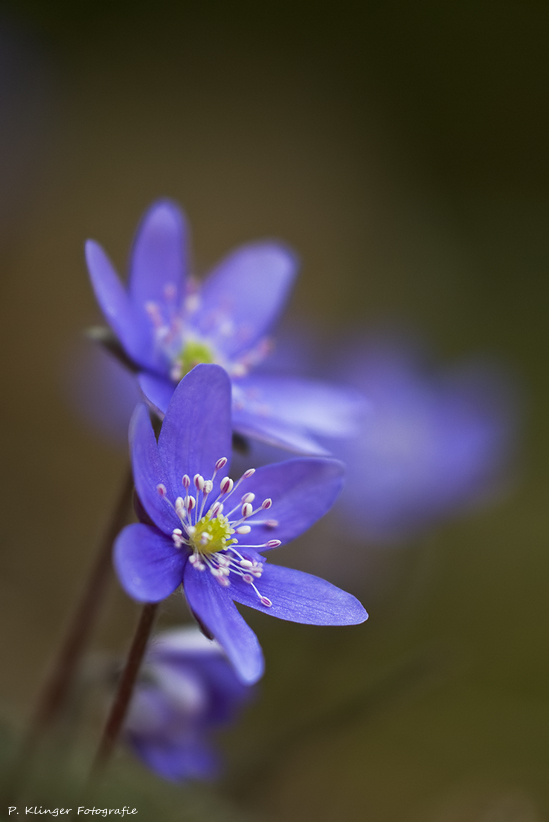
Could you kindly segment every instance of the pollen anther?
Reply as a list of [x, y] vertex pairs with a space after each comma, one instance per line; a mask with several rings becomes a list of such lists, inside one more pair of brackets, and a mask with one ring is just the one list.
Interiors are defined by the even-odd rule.
[[231, 478], [227, 476], [221, 481], [220, 488], [222, 494], [227, 494], [233, 489], [234, 483]]

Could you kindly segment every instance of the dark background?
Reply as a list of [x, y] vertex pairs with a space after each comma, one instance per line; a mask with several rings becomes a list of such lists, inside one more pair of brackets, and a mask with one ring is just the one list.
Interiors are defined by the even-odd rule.
[[[450, 363], [476, 352], [496, 355], [514, 370], [526, 396], [520, 477], [504, 503], [440, 527], [429, 539], [393, 555], [391, 583], [376, 593], [376, 576], [348, 581], [372, 614], [367, 625], [347, 630], [312, 629], [251, 617], [267, 652], [268, 670], [260, 701], [227, 742], [230, 775], [224, 786], [234, 800], [270, 819], [313, 820], [536, 822], [549, 818], [549, 689], [547, 587], [549, 569], [547, 328], [549, 249], [548, 4], [531, 0], [510, 2], [220, 3], [3, 2], [0, 23], [17, 55], [0, 63], [2, 185], [0, 338], [3, 364], [0, 591], [2, 704], [4, 716], [21, 724], [62, 625], [80, 585], [125, 466], [125, 457], [83, 426], [70, 408], [67, 369], [80, 330], [98, 318], [83, 262], [83, 240], [99, 239], [123, 271], [135, 224], [151, 200], [166, 194], [181, 202], [192, 221], [195, 267], [201, 272], [238, 243], [264, 236], [279, 236], [298, 249], [304, 265], [289, 315], [333, 338], [383, 319], [400, 319], [417, 326]], [[94, 644], [123, 650], [137, 609], [117, 591]], [[242, 764], [258, 758], [264, 770], [244, 780]], [[183, 608], [170, 600], [163, 620], [176, 622]], [[185, 805], [185, 794], [173, 793], [174, 808]]]

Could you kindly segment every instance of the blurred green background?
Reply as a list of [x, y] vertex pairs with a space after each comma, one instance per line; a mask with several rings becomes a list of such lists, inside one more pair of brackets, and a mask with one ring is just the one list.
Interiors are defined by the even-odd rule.
[[[0, 335], [3, 359], [0, 609], [1, 704], [3, 717], [21, 726], [62, 625], [80, 586], [125, 465], [125, 457], [86, 430], [68, 406], [66, 369], [80, 330], [99, 319], [83, 263], [83, 240], [99, 239], [123, 271], [129, 244], [141, 212], [156, 197], [167, 194], [182, 203], [192, 223], [195, 266], [201, 272], [237, 244], [264, 236], [281, 237], [298, 250], [304, 265], [289, 315], [334, 335], [384, 319], [401, 319], [422, 329], [448, 362], [475, 352], [495, 354], [513, 367], [525, 390], [523, 459], [513, 492], [499, 505], [441, 527], [420, 545], [371, 560], [368, 579], [352, 578], [348, 587], [364, 599], [371, 620], [357, 629], [316, 629], [252, 617], [269, 664], [261, 696], [240, 727], [225, 737], [229, 775], [220, 789], [235, 806], [266, 820], [484, 822], [537, 822], [549, 818], [549, 688], [547, 579], [549, 574], [547, 325], [549, 253], [549, 109], [547, 105], [549, 6], [539, 0], [476, 2], [240, 3], [4, 1], [0, 15], [31, 64], [4, 119], [21, 127], [11, 144], [24, 146], [24, 161], [14, 165], [18, 183], [4, 189]], [[137, 612], [113, 584], [110, 602], [93, 646], [123, 650]], [[159, 784], [163, 805], [149, 805], [139, 819], [184, 818], [185, 793]], [[164, 608], [163, 622], [176, 622], [184, 608], [173, 598]], [[131, 780], [143, 780], [143, 770], [127, 760]], [[92, 748], [96, 729], [91, 722], [83, 745]]]

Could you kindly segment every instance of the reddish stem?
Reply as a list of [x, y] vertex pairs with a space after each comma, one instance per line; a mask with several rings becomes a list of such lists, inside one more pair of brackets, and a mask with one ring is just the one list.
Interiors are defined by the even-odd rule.
[[126, 716], [137, 677], [143, 658], [154, 621], [158, 607], [157, 603], [144, 604], [140, 617], [117, 690], [99, 745], [92, 769], [92, 774], [96, 773], [106, 765], [116, 744]]
[[98, 551], [72, 617], [63, 636], [51, 667], [36, 701], [27, 732], [18, 751], [8, 782], [10, 795], [15, 796], [20, 788], [25, 770], [29, 768], [32, 758], [42, 737], [58, 716], [69, 692], [78, 666], [98, 617], [110, 577], [112, 562], [112, 546], [117, 535], [126, 522], [132, 496], [133, 484], [132, 472], [128, 467], [114, 508], [99, 545]]

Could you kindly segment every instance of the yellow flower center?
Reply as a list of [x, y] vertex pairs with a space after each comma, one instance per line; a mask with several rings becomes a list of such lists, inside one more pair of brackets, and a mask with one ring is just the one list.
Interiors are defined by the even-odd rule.
[[198, 364], [211, 364], [216, 362], [214, 351], [208, 345], [202, 342], [194, 340], [190, 340], [186, 342], [178, 356], [174, 359], [180, 370], [180, 380]]
[[209, 512], [197, 522], [196, 525], [189, 529], [189, 541], [193, 550], [201, 554], [213, 554], [226, 549], [237, 542], [237, 539], [231, 539], [231, 535], [235, 533], [226, 516], [220, 515], [213, 518]]

